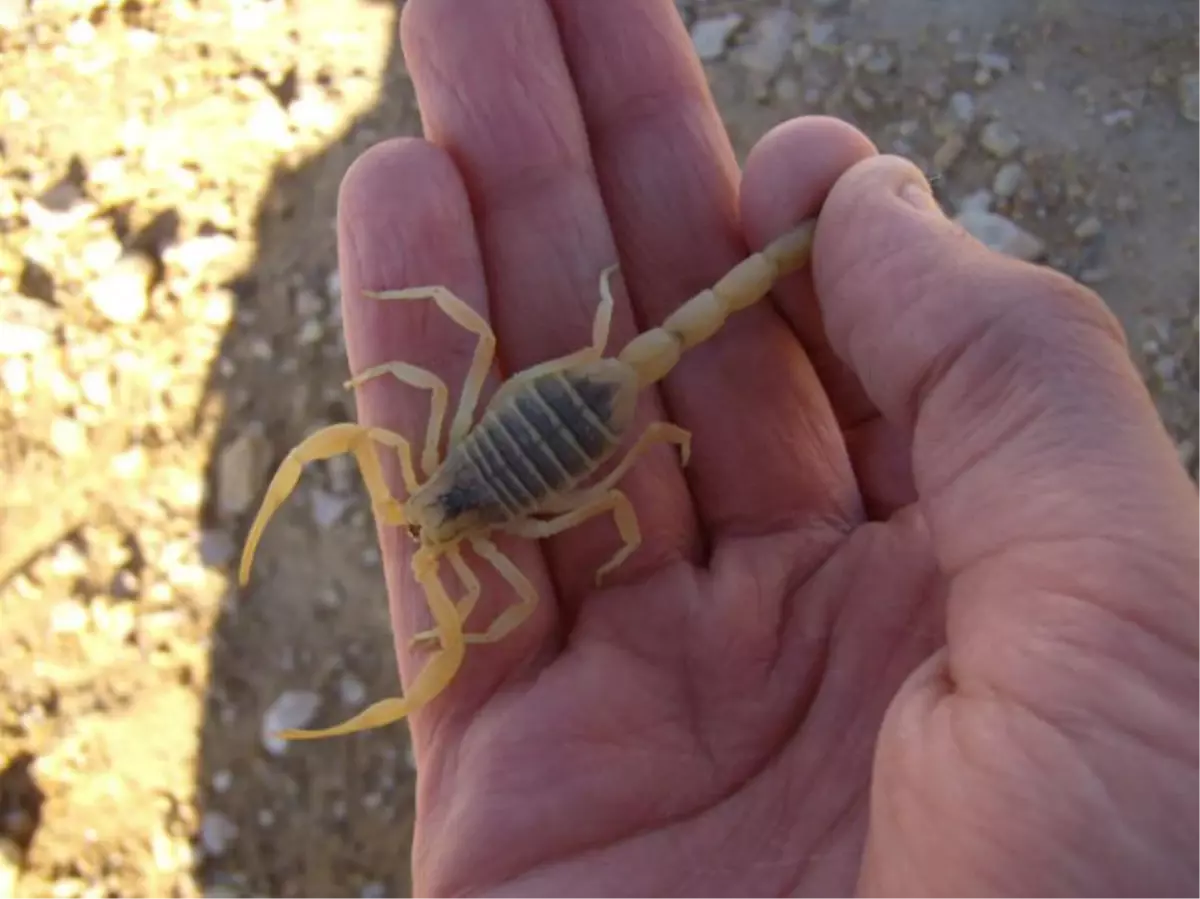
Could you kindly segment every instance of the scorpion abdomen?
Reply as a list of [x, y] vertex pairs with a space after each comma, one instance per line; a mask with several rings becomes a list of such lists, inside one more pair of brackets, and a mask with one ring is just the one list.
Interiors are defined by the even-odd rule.
[[598, 470], [618, 448], [632, 420], [636, 399], [636, 376], [626, 364], [610, 358], [538, 375], [515, 383], [495, 396], [477, 423], [459, 444], [451, 448], [439, 471], [410, 500], [408, 507], [412, 519], [439, 542], [480, 527], [495, 527], [524, 518], [540, 510], [548, 501], [570, 491]]

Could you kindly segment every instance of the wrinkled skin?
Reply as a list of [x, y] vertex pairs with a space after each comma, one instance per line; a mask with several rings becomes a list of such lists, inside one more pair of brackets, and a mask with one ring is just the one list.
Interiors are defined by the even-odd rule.
[[[410, 720], [420, 774], [413, 868], [417, 894], [648, 895], [900, 894], [1195, 895], [1197, 888], [1197, 501], [1111, 319], [1095, 295], [1052, 272], [992, 255], [941, 216], [920, 173], [837, 121], [799, 118], [768, 133], [739, 170], [671, 0], [410, 0], [401, 33], [423, 116], [425, 139], [389, 140], [365, 154], [346, 176], [338, 219], [351, 368], [404, 358], [460, 382], [473, 344], [431, 306], [380, 306], [358, 290], [443, 283], [489, 316], [506, 373], [586, 343], [601, 269], [619, 258], [623, 269], [612, 351], [798, 220], [823, 208], [813, 264], [688, 357], [643, 403], [641, 424], [664, 416], [695, 432], [689, 468], [666, 447], [646, 458], [623, 484], [638, 510], [646, 543], [605, 589], [593, 589], [592, 574], [618, 545], [611, 521], [599, 520], [540, 544], [500, 541], [543, 591], [538, 612], [503, 644], [473, 647], [452, 687]], [[381, 531], [402, 672], [410, 682], [429, 652], [408, 649], [408, 638], [428, 622], [402, 531]], [[422, 439], [427, 399], [381, 379], [360, 392], [361, 419]], [[512, 594], [470, 554], [486, 594], [468, 627], [479, 631]]]

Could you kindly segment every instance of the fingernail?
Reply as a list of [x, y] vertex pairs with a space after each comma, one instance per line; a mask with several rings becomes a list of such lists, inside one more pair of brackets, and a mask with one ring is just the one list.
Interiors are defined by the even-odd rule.
[[906, 181], [900, 188], [899, 197], [920, 211], [941, 212], [941, 207], [933, 196], [930, 188], [927, 183], [914, 181]]

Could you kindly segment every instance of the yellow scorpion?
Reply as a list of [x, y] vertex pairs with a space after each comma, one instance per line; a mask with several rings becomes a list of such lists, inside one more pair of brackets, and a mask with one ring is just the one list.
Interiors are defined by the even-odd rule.
[[[677, 444], [685, 466], [690, 452], [690, 432], [663, 421], [648, 426], [622, 460], [605, 476], [589, 486], [584, 484], [617, 450], [633, 422], [638, 392], [665, 377], [687, 350], [716, 334], [730, 315], [763, 299], [779, 278], [808, 264], [815, 222], [811, 218], [738, 264], [713, 286], [697, 294], [656, 327], [633, 338], [616, 357], [605, 357], [614, 305], [609, 280], [617, 265], [600, 273], [600, 302], [593, 323], [591, 344], [563, 357], [536, 364], [510, 378], [496, 391], [477, 422], [473, 422], [480, 393], [493, 362], [496, 338], [486, 321], [453, 293], [440, 286], [363, 293], [377, 300], [431, 300], [452, 320], [479, 338], [449, 434], [447, 453], [439, 461], [439, 439], [449, 403], [446, 382], [426, 370], [397, 361], [369, 368], [347, 382], [349, 388], [384, 374], [432, 393], [431, 411], [421, 462], [426, 481], [418, 480], [410, 441], [392, 431], [347, 423], [331, 425], [308, 436], [285, 457], [270, 483], [246, 541], [239, 573], [240, 584], [247, 583], [253, 556], [268, 519], [294, 489], [307, 462], [353, 452], [380, 523], [405, 527], [418, 546], [411, 565], [425, 591], [435, 627], [414, 637], [413, 642], [441, 644], [403, 697], [381, 700], [340, 725], [321, 730], [287, 730], [279, 735], [286, 739], [318, 739], [380, 727], [400, 720], [438, 696], [458, 673], [467, 645], [501, 641], [528, 617], [538, 602], [537, 590], [514, 563], [488, 537], [499, 531], [538, 540], [610, 511], [624, 544], [596, 573], [597, 584], [641, 544], [636, 510], [617, 485], [639, 457], [656, 444]], [[465, 541], [515, 589], [519, 601], [506, 609], [481, 633], [466, 633], [463, 626], [480, 596], [480, 584], [461, 555]], [[388, 490], [374, 443], [396, 450], [408, 498], [402, 504]], [[445, 556], [466, 587], [465, 596], [453, 603], [438, 575], [438, 561]]]

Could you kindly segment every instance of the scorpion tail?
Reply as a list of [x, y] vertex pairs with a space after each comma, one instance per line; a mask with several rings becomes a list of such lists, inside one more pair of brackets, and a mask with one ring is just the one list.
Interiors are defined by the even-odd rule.
[[637, 372], [639, 388], [661, 380], [678, 362], [683, 353], [714, 335], [734, 312], [744, 309], [763, 299], [780, 278], [801, 268], [809, 262], [816, 220], [810, 218], [733, 268], [713, 286], [694, 296], [667, 318], [661, 326], [638, 335], [621, 352], [618, 358]]

